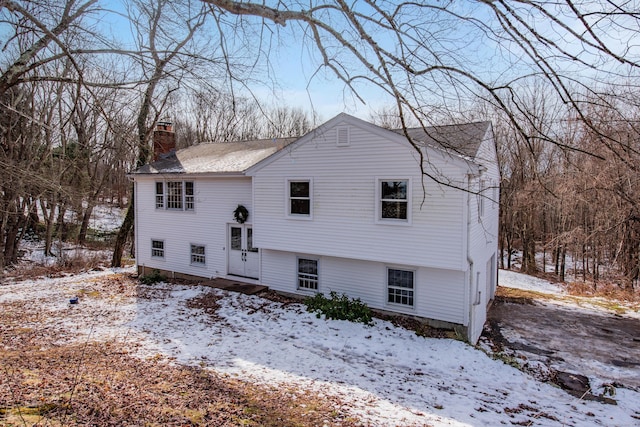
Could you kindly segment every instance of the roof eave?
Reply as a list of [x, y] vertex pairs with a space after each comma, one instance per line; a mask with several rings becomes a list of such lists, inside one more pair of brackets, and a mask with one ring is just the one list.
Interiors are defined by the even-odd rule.
[[125, 175], [135, 180], [137, 177], [158, 177], [165, 178], [174, 176], [184, 180], [185, 177], [202, 178], [224, 178], [243, 177], [247, 177], [245, 171], [228, 171], [224, 172], [152, 172], [146, 173], [132, 172]]

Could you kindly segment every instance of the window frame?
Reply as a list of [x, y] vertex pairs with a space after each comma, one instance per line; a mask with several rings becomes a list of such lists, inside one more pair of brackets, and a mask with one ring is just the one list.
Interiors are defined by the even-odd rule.
[[[195, 211], [195, 180], [163, 180], [161, 181], [155, 181], [155, 206], [157, 210], [178, 211]], [[157, 192], [162, 188], [162, 193]], [[169, 194], [173, 192], [176, 194]]]
[[[164, 181], [155, 181], [155, 208], [158, 209], [165, 209], [165, 188]], [[160, 190], [160, 192], [157, 191]]]
[[[286, 216], [291, 219], [309, 220], [313, 219], [313, 179], [309, 178], [288, 178], [285, 182], [286, 199], [285, 200], [285, 208]], [[308, 183], [309, 188], [308, 197], [291, 196], [291, 183]], [[292, 200], [308, 200], [309, 204], [309, 214], [292, 213]]]
[[[206, 266], [206, 246], [207, 245], [190, 243], [190, 265], [195, 266], [202, 266], [202, 267]], [[194, 253], [194, 248], [202, 248], [202, 254], [196, 253]], [[200, 261], [194, 260], [194, 257], [198, 257], [202, 258], [202, 261]]]
[[193, 211], [195, 208], [195, 185], [194, 181], [183, 181], [183, 205], [185, 211]]
[[[417, 297], [416, 282], [417, 273], [415, 269], [395, 266], [387, 266], [385, 269], [385, 279], [386, 301], [386, 305], [397, 308], [411, 309], [411, 310], [415, 309]], [[407, 273], [411, 273], [411, 288], [400, 286], [390, 284], [390, 273], [392, 270]], [[395, 301], [390, 301], [391, 297], [390, 290], [403, 291], [407, 291], [411, 294], [405, 297], [411, 300], [411, 304]], [[402, 298], [406, 296], [396, 293], [395, 298]]]
[[[298, 291], [309, 292], [318, 292], [320, 287], [320, 262], [318, 258], [309, 257], [303, 256], [296, 256], [296, 288]], [[308, 261], [315, 262], [315, 268], [316, 274], [312, 274], [300, 271], [300, 261]], [[307, 286], [301, 286], [301, 281], [306, 281], [312, 284], [315, 283], [315, 287]], [[309, 277], [301, 277], [301, 275], [307, 276]]]
[[[155, 259], [164, 259], [165, 257], [165, 249], [164, 240], [156, 239], [151, 239], [151, 257]], [[154, 243], [160, 243], [162, 247], [158, 248], [154, 247]], [[153, 252], [157, 252], [155, 251], [161, 252], [161, 255]]]
[[[412, 225], [412, 180], [408, 177], [376, 177], [375, 183], [376, 187], [376, 223], [382, 224], [405, 225]], [[406, 182], [406, 199], [382, 199], [382, 188], [383, 182], [402, 182], [402, 181]], [[383, 218], [383, 207], [382, 209], [383, 202], [401, 201], [404, 200], [406, 204], [406, 218]]]

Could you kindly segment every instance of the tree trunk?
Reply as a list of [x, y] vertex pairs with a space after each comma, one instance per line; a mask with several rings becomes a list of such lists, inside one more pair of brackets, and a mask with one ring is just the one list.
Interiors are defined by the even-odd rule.
[[560, 279], [563, 283], [565, 281], [566, 261], [566, 247], [562, 245], [560, 252], [561, 252], [560, 257]]
[[92, 200], [90, 200], [86, 209], [84, 212], [82, 221], [80, 229], [78, 236], [78, 245], [84, 245], [86, 241], [86, 238], [88, 227], [94, 206], [95, 202]]
[[134, 202], [135, 198], [134, 191], [134, 187], [132, 184], [131, 189], [131, 195], [125, 218], [120, 228], [116, 238], [111, 265], [113, 267], [122, 267], [122, 258], [126, 243], [134, 224], [134, 208], [135, 210]]
[[45, 237], [44, 256], [51, 256], [52, 254], [51, 250], [52, 246], [53, 233], [55, 221], [55, 195], [53, 200], [49, 203], [50, 210], [47, 215], [47, 206], [45, 202], [41, 200], [41, 207], [43, 211], [45, 220], [46, 228], [45, 233]]

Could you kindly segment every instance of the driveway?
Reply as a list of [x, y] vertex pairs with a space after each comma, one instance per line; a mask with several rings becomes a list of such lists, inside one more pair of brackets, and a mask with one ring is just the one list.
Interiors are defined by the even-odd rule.
[[607, 387], [606, 382], [616, 387], [626, 387], [640, 391], [640, 320], [637, 313], [617, 314], [600, 307], [594, 306], [571, 297], [534, 298], [517, 298], [506, 296], [499, 288], [498, 295], [489, 312], [485, 338], [502, 347], [522, 365], [534, 366], [540, 362], [553, 371], [563, 371], [583, 375], [591, 379], [598, 378], [606, 383], [591, 384], [592, 388]]

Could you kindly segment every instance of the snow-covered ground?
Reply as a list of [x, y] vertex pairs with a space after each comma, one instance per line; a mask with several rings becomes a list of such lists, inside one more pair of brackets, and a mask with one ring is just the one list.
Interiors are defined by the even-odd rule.
[[[196, 365], [251, 381], [273, 385], [292, 384], [316, 394], [339, 396], [346, 404], [342, 409], [373, 426], [482, 426], [509, 425], [562, 426], [636, 426], [640, 424], [640, 392], [620, 387], [615, 395], [618, 405], [611, 405], [581, 400], [491, 357], [481, 350], [456, 340], [424, 338], [379, 319], [370, 327], [350, 322], [320, 319], [299, 304], [282, 304], [261, 298], [206, 287], [159, 284], [148, 286], [127, 285], [120, 275], [133, 270], [95, 272], [53, 279], [38, 279], [0, 285], [0, 303], [19, 302], [27, 309], [39, 310], [50, 315], [41, 317], [44, 327], [62, 332], [65, 340], [111, 340], [143, 357], [162, 357], [173, 363]], [[559, 293], [551, 284], [500, 271], [500, 283]], [[193, 307], [193, 299], [207, 295], [219, 305], [214, 314]], [[79, 305], [69, 305], [69, 296], [81, 295]]]
[[560, 295], [565, 293], [560, 285], [551, 283], [548, 281], [532, 276], [508, 270], [499, 270], [499, 283], [501, 286], [525, 290], [528, 290], [547, 294]]

